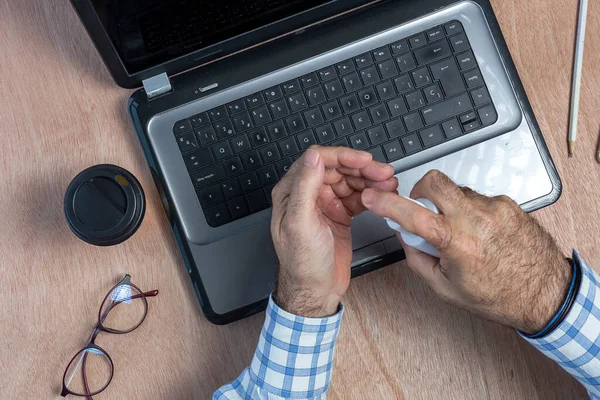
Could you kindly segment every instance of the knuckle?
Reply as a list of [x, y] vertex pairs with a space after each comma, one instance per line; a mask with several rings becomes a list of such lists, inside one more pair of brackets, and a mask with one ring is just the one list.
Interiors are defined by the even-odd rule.
[[452, 236], [451, 231], [443, 216], [430, 213], [415, 214], [416, 218], [415, 222], [415, 226], [422, 226], [427, 233], [428, 237], [434, 242], [436, 246], [442, 250], [447, 249], [450, 245], [452, 241]]

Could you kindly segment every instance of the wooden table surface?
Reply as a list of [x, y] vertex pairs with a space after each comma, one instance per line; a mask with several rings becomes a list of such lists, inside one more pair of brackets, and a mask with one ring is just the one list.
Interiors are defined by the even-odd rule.
[[[97, 399], [207, 399], [217, 387], [235, 378], [250, 362], [264, 317], [263, 313], [221, 328], [204, 320], [125, 107], [131, 93], [116, 86], [67, 0], [0, 0], [0, 361], [0, 399], [57, 399], [64, 366], [85, 342], [96, 320], [97, 310], [105, 293], [128, 272], [143, 290], [160, 289], [160, 296], [150, 299], [149, 314], [144, 324], [132, 334], [120, 336], [101, 334], [97, 343], [111, 353], [116, 369], [112, 385]], [[562, 399], [585, 398], [585, 391], [567, 374], [528, 345], [512, 331], [447, 306], [400, 263], [354, 280], [345, 301], [347, 311], [339, 341], [330, 399]], [[593, 159], [600, 120], [600, 1], [590, 2], [577, 158], [567, 160], [566, 145], [573, 47], [578, 0], [496, 0], [492, 2], [565, 187], [559, 203], [534, 214], [555, 237], [566, 255], [574, 246], [590, 262], [600, 268], [600, 166]], [[140, 179], [149, 200], [147, 215], [138, 233], [124, 245], [100, 249], [83, 243], [71, 233], [63, 217], [63, 195], [70, 180], [81, 170], [96, 163], [113, 163], [129, 169]]]

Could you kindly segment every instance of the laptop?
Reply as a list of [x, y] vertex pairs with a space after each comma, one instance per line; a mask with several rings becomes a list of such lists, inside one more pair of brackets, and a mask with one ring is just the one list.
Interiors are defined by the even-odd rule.
[[[457, 182], [488, 195], [508, 194], [529, 212], [554, 203], [561, 194], [561, 184], [489, 1], [423, 0], [266, 0], [244, 1], [222, 0], [71, 0], [118, 86], [138, 89], [130, 98], [128, 108], [203, 312], [214, 324], [226, 324], [263, 310], [274, 287], [277, 260], [270, 235], [271, 191], [295, 160], [311, 145], [350, 147], [370, 152], [374, 159], [393, 165], [400, 183], [400, 194], [407, 195], [416, 182], [430, 169], [440, 169]], [[403, 259], [405, 253], [384, 220], [367, 212], [353, 220], [353, 277]]]

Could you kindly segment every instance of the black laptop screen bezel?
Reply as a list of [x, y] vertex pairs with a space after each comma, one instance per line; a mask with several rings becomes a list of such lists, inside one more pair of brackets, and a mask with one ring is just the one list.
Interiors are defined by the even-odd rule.
[[140, 87], [145, 79], [164, 73], [171, 76], [214, 60], [243, 50], [247, 48], [315, 23], [357, 7], [378, 1], [368, 0], [334, 0], [300, 13], [246, 33], [152, 67], [135, 73], [129, 73], [121, 59], [117, 50], [111, 41], [90, 0], [70, 0], [115, 81], [120, 87], [132, 89]]

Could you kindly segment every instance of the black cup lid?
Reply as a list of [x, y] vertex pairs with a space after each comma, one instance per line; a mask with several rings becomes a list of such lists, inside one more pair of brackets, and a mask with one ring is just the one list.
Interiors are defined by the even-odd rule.
[[65, 197], [65, 216], [72, 231], [81, 239], [91, 244], [99, 246], [110, 246], [122, 243], [132, 236], [140, 226], [145, 213], [145, 196], [139, 181], [128, 171], [118, 166], [106, 164], [90, 167], [77, 175], [68, 187]]

